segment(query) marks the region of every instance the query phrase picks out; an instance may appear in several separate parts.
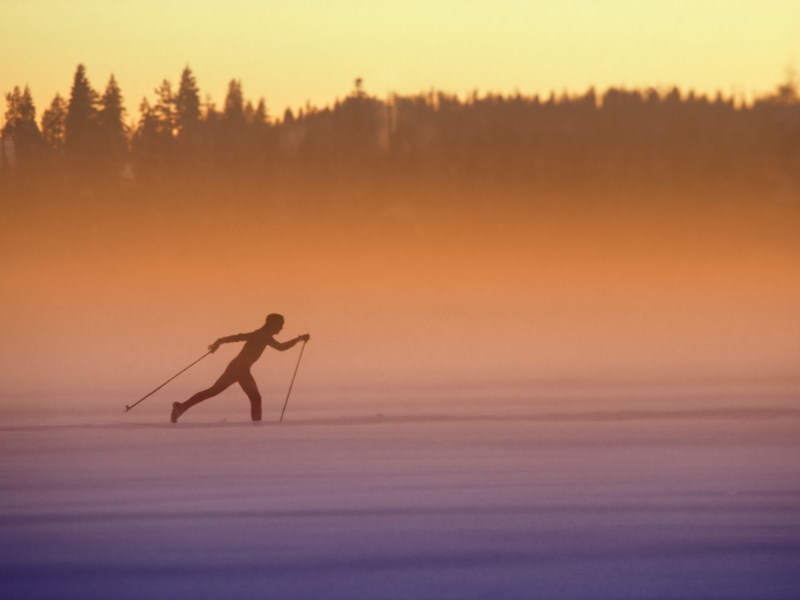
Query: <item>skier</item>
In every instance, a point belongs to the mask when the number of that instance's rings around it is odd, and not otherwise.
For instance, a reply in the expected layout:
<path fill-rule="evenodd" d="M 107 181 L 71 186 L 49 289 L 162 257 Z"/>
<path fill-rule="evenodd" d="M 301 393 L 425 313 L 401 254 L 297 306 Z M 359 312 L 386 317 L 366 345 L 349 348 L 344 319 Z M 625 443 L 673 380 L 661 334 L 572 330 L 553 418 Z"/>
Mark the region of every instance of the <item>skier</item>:
<path fill-rule="evenodd" d="M 241 341 L 245 343 L 238 355 L 231 361 L 223 373 L 211 387 L 197 393 L 184 402 L 174 402 L 170 419 L 172 423 L 177 423 L 178 418 L 191 407 L 220 393 L 234 383 L 238 383 L 247 395 L 251 405 L 251 420 L 261 421 L 261 397 L 254 379 L 249 370 L 268 345 L 280 351 L 286 351 L 301 341 L 306 342 L 311 338 L 307 333 L 286 342 L 278 342 L 272 337 L 282 330 L 284 323 L 284 316 L 272 313 L 268 315 L 264 324 L 261 328 L 249 333 L 240 334 L 219 338 L 208 347 L 211 352 L 215 352 L 221 344 Z"/>

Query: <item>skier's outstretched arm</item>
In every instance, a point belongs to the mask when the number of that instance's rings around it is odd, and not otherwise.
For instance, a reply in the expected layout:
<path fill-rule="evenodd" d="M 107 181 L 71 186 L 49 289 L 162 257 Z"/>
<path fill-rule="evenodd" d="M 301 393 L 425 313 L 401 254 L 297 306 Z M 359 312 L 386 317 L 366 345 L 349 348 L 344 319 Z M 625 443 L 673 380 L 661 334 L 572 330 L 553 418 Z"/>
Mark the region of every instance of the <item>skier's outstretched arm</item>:
<path fill-rule="evenodd" d="M 212 353 L 216 351 L 221 344 L 226 343 L 234 342 L 247 341 L 247 340 L 251 334 L 237 334 L 229 336 L 223 337 L 218 339 L 210 345 L 209 344 L 208 348 Z"/>
<path fill-rule="evenodd" d="M 310 334 L 303 334 L 291 340 L 284 342 L 278 342 L 272 338 L 268 341 L 268 345 L 280 351 L 285 351 L 293 347 L 301 341 L 307 342 L 310 338 Z"/>

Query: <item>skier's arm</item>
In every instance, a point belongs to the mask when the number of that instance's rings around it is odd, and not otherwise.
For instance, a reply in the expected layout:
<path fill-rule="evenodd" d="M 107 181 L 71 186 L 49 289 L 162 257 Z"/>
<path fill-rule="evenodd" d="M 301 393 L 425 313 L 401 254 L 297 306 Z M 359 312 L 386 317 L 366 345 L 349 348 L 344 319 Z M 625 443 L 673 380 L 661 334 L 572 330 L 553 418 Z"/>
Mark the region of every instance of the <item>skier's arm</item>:
<path fill-rule="evenodd" d="M 237 334 L 229 336 L 223 337 L 218 339 L 210 345 L 208 347 L 212 353 L 216 351 L 221 344 L 225 343 L 245 341 L 248 339 L 251 334 Z"/>
<path fill-rule="evenodd" d="M 267 344 L 272 347 L 280 351 L 285 351 L 293 347 L 301 341 L 307 342 L 310 338 L 310 334 L 305 334 L 297 337 L 291 340 L 284 342 L 278 342 L 273 338 L 269 338 Z"/>

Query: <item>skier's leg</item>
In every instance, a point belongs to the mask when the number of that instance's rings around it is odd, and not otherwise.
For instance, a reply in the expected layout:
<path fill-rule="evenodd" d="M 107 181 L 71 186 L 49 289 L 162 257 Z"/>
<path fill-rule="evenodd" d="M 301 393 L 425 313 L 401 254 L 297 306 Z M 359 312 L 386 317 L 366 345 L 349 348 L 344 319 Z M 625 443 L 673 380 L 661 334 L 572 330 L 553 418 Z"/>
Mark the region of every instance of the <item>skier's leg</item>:
<path fill-rule="evenodd" d="M 222 392 L 236 381 L 236 375 L 230 372 L 226 370 L 211 387 L 197 393 L 187 400 L 183 402 L 177 402 L 173 403 L 173 409 L 171 418 L 172 422 L 176 422 L 177 418 L 193 406 Z"/>
<path fill-rule="evenodd" d="M 261 421 L 262 413 L 261 403 L 262 399 L 252 374 L 248 371 L 248 372 L 239 377 L 238 381 L 241 387 L 248 397 L 251 405 L 251 419 L 254 421 Z"/>

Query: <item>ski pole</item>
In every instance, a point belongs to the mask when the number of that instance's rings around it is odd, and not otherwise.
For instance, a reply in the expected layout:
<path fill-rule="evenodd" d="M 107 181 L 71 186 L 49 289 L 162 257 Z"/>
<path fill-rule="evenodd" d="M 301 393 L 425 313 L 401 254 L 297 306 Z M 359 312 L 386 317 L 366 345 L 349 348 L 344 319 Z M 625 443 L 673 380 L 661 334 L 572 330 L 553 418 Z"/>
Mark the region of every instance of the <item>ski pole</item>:
<path fill-rule="evenodd" d="M 295 369 L 283 407 L 279 421 L 281 423 L 288 403 L 289 396 L 291 392 L 299 366 L 302 356 L 307 340 L 304 340 L 301 349 Z"/>
<path fill-rule="evenodd" d="M 128 412 L 137 405 L 163 387 L 184 372 L 199 362 L 214 351 L 210 350 L 208 352 L 196 360 L 169 379 L 147 394 L 136 402 L 131 405 L 126 405 L 124 412 Z"/>

